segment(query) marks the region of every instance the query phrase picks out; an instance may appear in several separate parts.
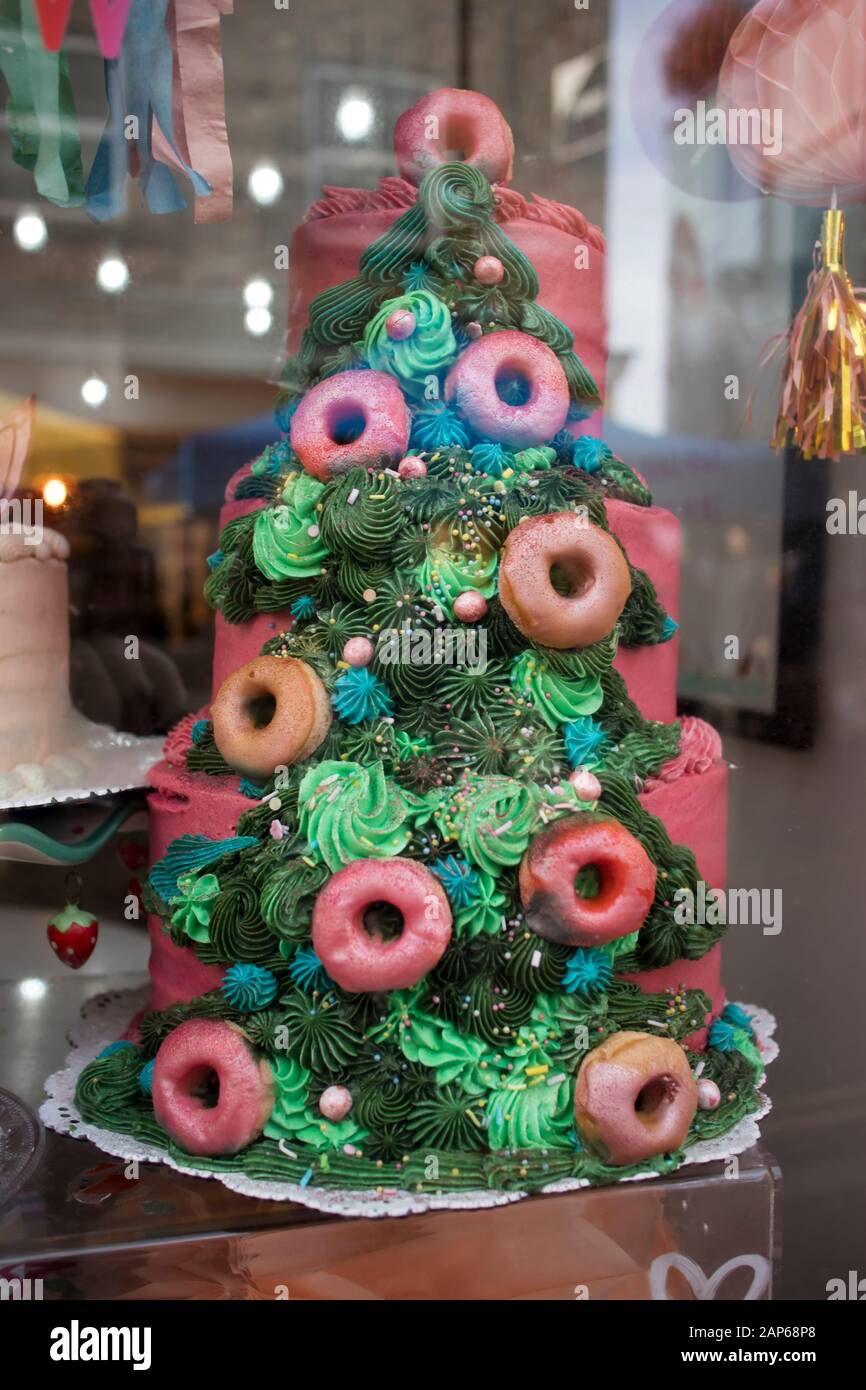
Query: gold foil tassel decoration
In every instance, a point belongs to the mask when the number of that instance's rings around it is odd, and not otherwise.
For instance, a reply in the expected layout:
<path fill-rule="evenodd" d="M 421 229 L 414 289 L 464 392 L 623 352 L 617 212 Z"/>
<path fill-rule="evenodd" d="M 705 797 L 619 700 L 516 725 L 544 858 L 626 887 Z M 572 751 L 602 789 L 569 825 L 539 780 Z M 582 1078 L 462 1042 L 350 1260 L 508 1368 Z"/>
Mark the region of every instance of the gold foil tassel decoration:
<path fill-rule="evenodd" d="M 784 449 L 790 442 L 807 458 L 838 458 L 866 447 L 866 317 L 852 286 L 844 263 L 844 212 L 835 208 L 823 213 L 822 229 L 804 303 L 787 334 L 779 412 L 772 442 L 775 449 Z"/>

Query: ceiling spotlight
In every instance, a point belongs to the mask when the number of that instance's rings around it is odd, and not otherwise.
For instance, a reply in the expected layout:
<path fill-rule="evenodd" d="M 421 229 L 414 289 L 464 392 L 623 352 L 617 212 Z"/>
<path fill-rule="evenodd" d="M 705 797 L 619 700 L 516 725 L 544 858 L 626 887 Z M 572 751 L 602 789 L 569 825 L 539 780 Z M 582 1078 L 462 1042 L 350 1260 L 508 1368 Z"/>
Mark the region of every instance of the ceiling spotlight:
<path fill-rule="evenodd" d="M 127 264 L 118 257 L 107 257 L 98 264 L 96 275 L 97 281 L 101 289 L 108 293 L 115 294 L 123 293 L 129 282 L 129 270 Z"/>
<path fill-rule="evenodd" d="M 47 226 L 42 216 L 37 213 L 21 213 L 17 218 L 13 227 L 14 238 L 20 249 L 29 252 L 39 251 L 46 244 L 48 237 L 48 231 Z"/>
<path fill-rule="evenodd" d="M 261 336 L 269 332 L 272 322 L 272 316 L 270 311 L 263 307 L 250 307 L 245 316 L 245 325 L 248 332 L 255 336 Z"/>
<path fill-rule="evenodd" d="M 347 142 L 357 142 L 367 137 L 372 129 L 374 113 L 372 104 L 366 96 L 356 93 L 347 93 L 340 102 L 336 114 L 336 123 L 340 134 Z"/>
<path fill-rule="evenodd" d="M 248 191 L 252 199 L 257 203 L 263 206 L 269 206 L 276 202 L 281 196 L 284 186 L 283 178 L 279 170 L 275 166 L 268 164 L 262 164 L 255 167 L 250 173 L 248 181 Z"/>
<path fill-rule="evenodd" d="M 68 492 L 65 482 L 60 477 L 52 477 L 47 480 L 43 486 L 42 493 L 45 504 L 53 509 L 57 509 L 63 506 L 67 498 Z"/>
<path fill-rule="evenodd" d="M 268 309 L 273 299 L 273 289 L 270 283 L 263 279 L 253 279 L 246 284 L 243 293 L 244 302 L 248 309 Z"/>
<path fill-rule="evenodd" d="M 93 376 L 86 379 L 81 388 L 81 396 L 85 403 L 92 408 L 97 408 L 104 404 L 108 396 L 108 385 L 101 377 Z"/>

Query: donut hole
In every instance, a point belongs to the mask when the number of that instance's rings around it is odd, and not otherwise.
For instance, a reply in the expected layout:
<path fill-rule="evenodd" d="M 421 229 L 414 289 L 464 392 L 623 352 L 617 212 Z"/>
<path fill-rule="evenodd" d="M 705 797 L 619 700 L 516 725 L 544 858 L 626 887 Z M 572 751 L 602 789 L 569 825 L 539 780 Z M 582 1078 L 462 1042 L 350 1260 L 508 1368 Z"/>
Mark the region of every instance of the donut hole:
<path fill-rule="evenodd" d="M 362 409 L 349 403 L 334 404 L 326 414 L 325 427 L 331 442 L 342 447 L 356 442 L 363 434 L 367 426 L 367 421 Z"/>
<path fill-rule="evenodd" d="M 646 1120 L 654 1120 L 672 1102 L 678 1089 L 678 1084 L 675 1078 L 669 1074 L 663 1074 L 653 1078 L 642 1087 L 635 1101 L 635 1112 Z"/>
<path fill-rule="evenodd" d="M 474 143 L 471 122 L 455 112 L 440 121 L 440 137 L 436 144 L 437 150 L 444 162 L 466 162 L 471 154 Z"/>
<path fill-rule="evenodd" d="M 497 395 L 502 402 L 513 407 L 525 406 L 530 400 L 532 393 L 532 383 L 524 370 L 517 364 L 502 363 L 496 372 L 494 379 L 494 386 Z"/>
<path fill-rule="evenodd" d="M 574 885 L 577 896 L 582 899 L 591 900 L 597 898 L 602 890 L 602 873 L 600 867 L 594 863 L 582 865 L 576 875 Z"/>
<path fill-rule="evenodd" d="M 578 598 L 587 593 L 592 583 L 591 576 L 575 557 L 556 558 L 551 564 L 549 571 L 549 580 L 556 593 L 562 598 Z"/>
<path fill-rule="evenodd" d="M 404 926 L 404 918 L 402 912 L 393 904 L 384 900 L 377 900 L 369 904 L 364 910 L 362 920 L 364 929 L 367 934 L 384 942 L 395 940 L 401 936 Z"/>
<path fill-rule="evenodd" d="M 277 706 L 275 696 L 271 691 L 260 690 L 251 694 L 245 702 L 244 709 L 245 715 L 250 726 L 257 730 L 268 727 L 275 715 Z"/>
<path fill-rule="evenodd" d="M 184 1088 L 189 1097 L 200 1102 L 203 1109 L 213 1109 L 218 1106 L 220 1095 L 220 1083 L 218 1074 L 212 1067 L 203 1064 L 190 1070 L 184 1080 Z"/>

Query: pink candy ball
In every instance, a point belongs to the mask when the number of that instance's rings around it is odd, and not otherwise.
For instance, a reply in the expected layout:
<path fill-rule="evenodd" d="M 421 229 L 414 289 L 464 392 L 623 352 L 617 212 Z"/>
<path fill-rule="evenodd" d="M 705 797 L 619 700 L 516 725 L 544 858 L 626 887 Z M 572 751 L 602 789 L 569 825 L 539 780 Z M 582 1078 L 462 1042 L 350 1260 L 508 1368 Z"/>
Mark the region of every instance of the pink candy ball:
<path fill-rule="evenodd" d="M 570 775 L 569 781 L 577 796 L 583 802 L 593 802 L 598 800 L 602 793 L 602 787 L 596 776 L 586 768 L 579 768 Z"/>
<path fill-rule="evenodd" d="M 399 462 L 397 471 L 400 478 L 404 480 L 411 480 L 425 477 L 427 472 L 427 467 L 424 461 L 414 456 L 408 456 Z"/>
<path fill-rule="evenodd" d="M 472 340 L 476 340 L 482 336 L 483 332 L 482 325 L 477 321 L 469 321 L 466 326 L 466 330 L 468 337 Z"/>
<path fill-rule="evenodd" d="M 387 336 L 392 340 L 401 341 L 410 337 L 415 331 L 417 325 L 415 316 L 410 310 L 400 309 L 393 312 L 387 317 L 385 325 Z"/>
<path fill-rule="evenodd" d="M 504 276 L 504 267 L 498 257 L 488 255 L 480 257 L 474 264 L 473 271 L 475 278 L 482 284 L 486 286 L 492 286 L 500 283 Z"/>
<path fill-rule="evenodd" d="M 353 1104 L 351 1093 L 345 1086 L 334 1085 L 327 1088 L 322 1094 L 319 1100 L 319 1111 L 329 1121 L 338 1122 L 345 1118 L 351 1109 Z"/>
<path fill-rule="evenodd" d="M 718 1085 L 708 1078 L 697 1081 L 698 1107 L 703 1110 L 717 1110 L 721 1100 L 721 1095 Z"/>
<path fill-rule="evenodd" d="M 460 621 L 467 623 L 477 622 L 486 614 L 488 607 L 487 601 L 480 592 L 473 590 L 467 590 L 459 594 L 455 599 L 453 605 L 454 616 Z"/>
<path fill-rule="evenodd" d="M 342 658 L 350 666 L 356 668 L 366 667 L 372 660 L 375 650 L 372 642 L 367 638 L 358 636 L 349 639 L 343 649 Z"/>

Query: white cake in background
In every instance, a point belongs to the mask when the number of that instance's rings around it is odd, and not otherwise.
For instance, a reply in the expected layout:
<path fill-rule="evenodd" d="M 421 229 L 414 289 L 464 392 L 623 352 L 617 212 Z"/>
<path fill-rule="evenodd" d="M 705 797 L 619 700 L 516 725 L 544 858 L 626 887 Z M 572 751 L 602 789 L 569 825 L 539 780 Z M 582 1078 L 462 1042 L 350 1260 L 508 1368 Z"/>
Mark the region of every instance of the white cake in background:
<path fill-rule="evenodd" d="M 69 548 L 64 536 L 46 529 L 38 545 L 28 544 L 23 534 L 0 534 L 0 774 L 28 764 L 39 764 L 65 747 L 69 738 L 69 642 L 67 560 Z"/>

